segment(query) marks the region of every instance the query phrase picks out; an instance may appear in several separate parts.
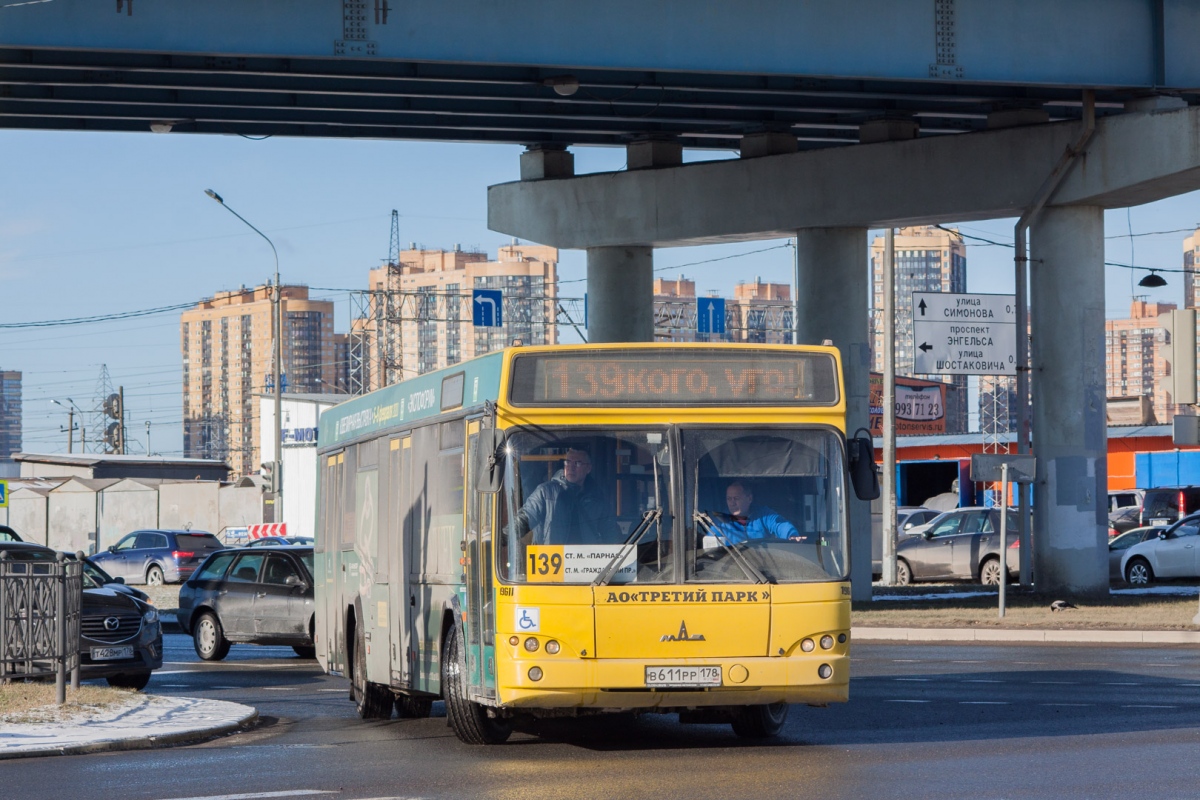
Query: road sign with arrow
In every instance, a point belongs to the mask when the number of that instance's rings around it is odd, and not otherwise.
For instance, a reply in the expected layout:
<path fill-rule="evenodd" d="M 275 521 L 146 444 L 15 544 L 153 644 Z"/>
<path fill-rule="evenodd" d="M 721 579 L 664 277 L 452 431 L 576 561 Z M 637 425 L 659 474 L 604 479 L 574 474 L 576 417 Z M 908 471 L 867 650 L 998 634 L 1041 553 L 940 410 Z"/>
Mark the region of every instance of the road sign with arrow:
<path fill-rule="evenodd" d="M 913 373 L 918 374 L 1015 375 L 1016 359 L 1015 295 L 1004 295 L 926 292 L 913 292 L 913 308 L 914 362 Z"/>
<path fill-rule="evenodd" d="M 477 327 L 502 327 L 503 323 L 502 296 L 502 290 L 475 289 L 473 293 L 472 309 L 473 313 L 473 324 Z"/>
<path fill-rule="evenodd" d="M 697 298 L 697 332 L 705 334 L 724 334 L 726 330 L 725 321 L 725 300 L 721 298 L 713 298 Z"/>

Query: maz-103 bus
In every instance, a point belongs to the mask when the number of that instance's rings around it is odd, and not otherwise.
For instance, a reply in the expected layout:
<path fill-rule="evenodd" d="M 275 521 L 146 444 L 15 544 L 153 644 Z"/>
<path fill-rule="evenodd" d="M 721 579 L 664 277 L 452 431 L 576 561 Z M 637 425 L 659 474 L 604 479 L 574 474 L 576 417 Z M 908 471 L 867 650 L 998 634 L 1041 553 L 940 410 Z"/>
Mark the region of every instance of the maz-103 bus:
<path fill-rule="evenodd" d="M 728 722 L 741 737 L 772 736 L 783 727 L 789 703 L 824 704 L 847 701 L 849 673 L 848 482 L 866 499 L 878 490 L 869 437 L 846 439 L 844 393 L 837 350 L 830 347 L 629 344 L 512 348 L 403 382 L 341 404 L 320 417 L 315 644 L 323 669 L 350 676 L 358 712 L 363 718 L 428 717 L 433 701 L 444 698 L 449 725 L 465 743 L 503 743 L 521 718 L 616 711 L 679 713 L 682 722 Z"/>

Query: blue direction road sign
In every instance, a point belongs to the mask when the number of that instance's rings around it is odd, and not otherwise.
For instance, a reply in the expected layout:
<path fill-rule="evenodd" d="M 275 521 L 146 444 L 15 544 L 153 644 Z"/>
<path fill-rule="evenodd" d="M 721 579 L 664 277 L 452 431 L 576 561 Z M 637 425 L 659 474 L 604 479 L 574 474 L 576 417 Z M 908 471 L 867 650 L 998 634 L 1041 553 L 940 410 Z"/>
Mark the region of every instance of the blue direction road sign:
<path fill-rule="evenodd" d="M 726 330 L 725 321 L 725 300 L 721 298 L 698 298 L 697 303 L 697 332 L 707 334 L 724 334 Z"/>
<path fill-rule="evenodd" d="M 8 480 L 0 480 L 0 507 L 8 508 L 9 503 Z"/>
<path fill-rule="evenodd" d="M 503 326 L 502 311 L 502 290 L 475 289 L 472 296 L 473 324 L 477 327 L 499 327 Z"/>

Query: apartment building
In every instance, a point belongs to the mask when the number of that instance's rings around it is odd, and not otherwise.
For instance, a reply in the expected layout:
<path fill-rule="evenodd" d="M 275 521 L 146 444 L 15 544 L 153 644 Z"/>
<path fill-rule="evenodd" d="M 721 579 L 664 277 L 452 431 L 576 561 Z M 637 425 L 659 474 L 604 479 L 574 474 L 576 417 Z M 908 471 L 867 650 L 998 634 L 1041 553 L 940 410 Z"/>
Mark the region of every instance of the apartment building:
<path fill-rule="evenodd" d="M 352 336 L 363 342 L 361 357 L 351 353 L 351 370 L 359 370 L 349 380 L 370 390 L 440 368 L 520 342 L 526 345 L 556 344 L 557 248 L 515 244 L 500 247 L 494 260 L 479 251 L 418 249 L 413 245 L 399 253 L 399 263 L 370 270 L 369 287 L 373 294 L 370 316 L 352 321 Z M 474 327 L 472 312 L 472 292 L 477 289 L 495 289 L 503 292 L 502 327 Z"/>
<path fill-rule="evenodd" d="M 1132 300 L 1129 318 L 1105 320 L 1106 377 L 1106 396 L 1112 400 L 1144 397 L 1150 399 L 1155 421 L 1165 424 L 1173 419 L 1175 407 L 1169 404 L 1170 398 L 1158 383 L 1165 373 L 1165 365 L 1160 348 L 1165 341 L 1166 331 L 1158 325 L 1158 317 L 1178 308 L 1174 303 L 1153 303 L 1140 296 Z"/>
<path fill-rule="evenodd" d="M 965 243 L 957 231 L 943 229 L 936 226 L 899 228 L 894 238 L 895 276 L 895 361 L 897 374 L 940 381 L 955 388 L 947 393 L 946 433 L 965 433 L 968 429 L 967 394 L 967 376 L 918 375 L 914 371 L 915 346 L 912 321 L 913 316 L 912 297 L 913 292 L 949 292 L 962 293 L 967 291 Z M 871 311 L 872 370 L 883 372 L 883 327 L 880 321 L 883 308 L 883 271 L 884 237 L 878 235 L 872 242 L 870 253 L 872 278 Z"/>
<path fill-rule="evenodd" d="M 186 457 L 222 459 L 229 463 L 235 476 L 259 472 L 261 463 L 259 425 L 255 395 L 273 392 L 273 324 L 270 286 L 217 293 L 181 314 L 183 381 L 184 452 Z M 284 392 L 323 393 L 337 390 L 336 351 L 333 302 L 310 299 L 307 286 L 282 286 L 283 335 L 282 382 Z"/>

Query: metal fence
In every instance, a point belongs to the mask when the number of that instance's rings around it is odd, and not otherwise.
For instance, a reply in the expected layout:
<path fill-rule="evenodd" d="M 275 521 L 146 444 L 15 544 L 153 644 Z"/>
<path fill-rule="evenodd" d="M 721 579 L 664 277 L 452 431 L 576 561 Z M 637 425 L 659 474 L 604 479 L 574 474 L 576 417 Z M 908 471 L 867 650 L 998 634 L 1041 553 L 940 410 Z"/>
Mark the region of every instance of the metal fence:
<path fill-rule="evenodd" d="M 82 562 L 78 559 L 70 560 L 60 553 L 56 561 L 32 561 L 13 558 L 0 547 L 0 682 L 16 679 L 55 677 L 58 688 L 58 703 L 64 702 L 66 674 L 70 671 L 73 685 L 78 686 L 80 616 L 82 597 Z"/>

